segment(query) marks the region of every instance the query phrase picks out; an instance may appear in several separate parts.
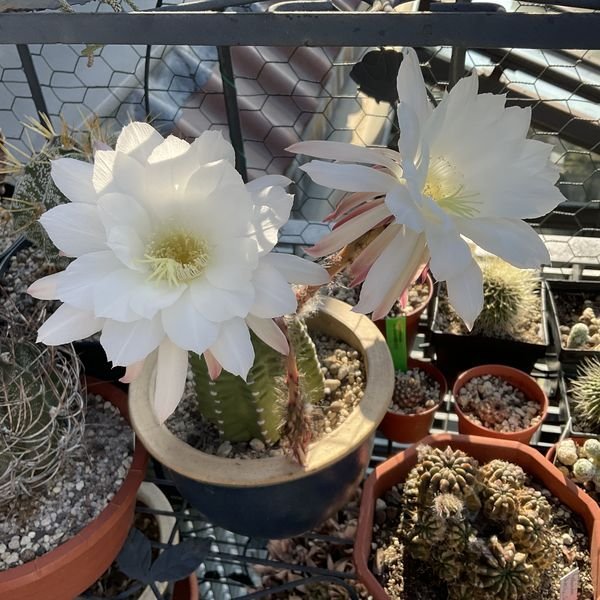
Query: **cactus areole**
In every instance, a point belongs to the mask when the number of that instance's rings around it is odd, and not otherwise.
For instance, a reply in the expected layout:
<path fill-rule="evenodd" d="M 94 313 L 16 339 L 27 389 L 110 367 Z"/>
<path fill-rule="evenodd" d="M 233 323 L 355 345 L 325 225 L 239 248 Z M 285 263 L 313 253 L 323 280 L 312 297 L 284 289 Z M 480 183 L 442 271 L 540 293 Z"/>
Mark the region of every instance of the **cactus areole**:
<path fill-rule="evenodd" d="M 284 456 L 238 459 L 221 457 L 199 451 L 176 437 L 160 422 L 149 408 L 153 404 L 155 361 L 148 359 L 140 376 L 130 387 L 130 417 L 136 433 L 150 453 L 166 467 L 181 493 L 213 523 L 242 534 L 271 538 L 289 537 L 313 528 L 345 502 L 361 480 L 369 459 L 373 434 L 389 406 L 393 389 L 393 366 L 384 338 L 375 325 L 366 317 L 352 312 L 349 306 L 337 300 L 327 298 L 316 313 L 307 320 L 307 328 L 344 341 L 362 354 L 367 372 L 367 382 L 360 404 L 337 429 L 310 443 L 303 466 Z M 255 363 L 247 388 L 234 381 L 223 383 L 221 410 L 241 410 L 235 405 L 244 402 L 248 413 L 256 413 L 261 403 L 276 393 L 278 364 L 272 366 L 264 356 L 261 364 Z M 302 373 L 299 386 L 306 385 L 308 394 L 321 384 L 318 374 L 310 369 L 312 348 L 305 342 L 291 341 L 296 348 L 298 370 Z M 292 340 L 297 336 L 302 340 L 305 335 L 303 327 L 292 322 L 287 333 Z M 206 398 L 201 398 L 202 390 L 212 388 L 206 379 L 199 379 L 196 387 L 200 404 L 208 404 Z M 274 423 L 260 423 L 247 419 L 247 427 L 258 425 L 269 433 Z M 203 407 L 205 413 L 215 409 L 213 405 Z M 257 354 L 261 356 L 262 350 L 257 346 Z M 238 419 L 238 430 L 243 429 Z"/>

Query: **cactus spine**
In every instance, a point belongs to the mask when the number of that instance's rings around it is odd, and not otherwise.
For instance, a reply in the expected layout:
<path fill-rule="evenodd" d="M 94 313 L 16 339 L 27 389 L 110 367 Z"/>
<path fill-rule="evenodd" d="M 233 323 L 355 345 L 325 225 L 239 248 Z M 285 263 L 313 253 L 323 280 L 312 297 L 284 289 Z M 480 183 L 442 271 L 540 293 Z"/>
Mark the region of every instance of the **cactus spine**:
<path fill-rule="evenodd" d="M 594 432 L 600 431 L 600 360 L 595 359 L 587 359 L 579 369 L 576 379 L 572 381 L 570 391 L 572 396 L 574 413 L 581 422 L 584 427 L 589 428 Z"/>
<path fill-rule="evenodd" d="M 482 260 L 484 307 L 474 323 L 473 332 L 490 337 L 505 337 L 514 335 L 518 326 L 531 310 L 537 299 L 537 291 L 539 284 L 539 277 L 536 272 L 517 268 L 496 257 L 490 257 Z"/>
<path fill-rule="evenodd" d="M 204 418 L 215 425 L 223 438 L 232 442 L 248 441 L 256 437 L 268 444 L 273 444 L 280 439 L 285 424 L 293 418 L 288 413 L 288 395 L 286 358 L 253 335 L 252 340 L 256 358 L 246 381 L 225 371 L 214 381 L 210 380 L 204 358 L 193 355 L 191 361 L 200 412 Z M 303 322 L 295 317 L 288 317 L 286 321 L 289 342 L 295 352 L 299 378 L 298 382 L 301 410 L 307 405 L 321 401 L 324 395 L 324 380 L 317 357 L 316 349 Z"/>
<path fill-rule="evenodd" d="M 80 386 L 78 358 L 72 349 L 41 348 L 20 338 L 14 338 L 9 334 L 0 345 L 0 454 L 0 505 L 11 505 L 21 497 L 35 494 L 59 475 L 66 464 L 72 451 L 78 447 L 84 428 L 84 400 Z"/>

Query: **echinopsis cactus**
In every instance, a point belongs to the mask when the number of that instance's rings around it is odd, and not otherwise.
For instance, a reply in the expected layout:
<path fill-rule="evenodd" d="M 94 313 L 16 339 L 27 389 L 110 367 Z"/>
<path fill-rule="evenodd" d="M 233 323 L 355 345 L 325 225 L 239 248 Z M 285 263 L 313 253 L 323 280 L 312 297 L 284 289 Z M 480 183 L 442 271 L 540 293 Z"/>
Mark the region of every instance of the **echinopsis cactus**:
<path fill-rule="evenodd" d="M 576 378 L 571 382 L 570 391 L 573 403 L 573 408 L 575 415 L 582 426 L 588 428 L 593 432 L 600 432 L 600 360 L 595 359 L 587 359 L 579 370 Z"/>
<path fill-rule="evenodd" d="M 249 441 L 256 437 L 268 444 L 273 444 L 286 434 L 286 425 L 309 416 L 311 406 L 324 398 L 324 379 L 317 356 L 316 348 L 309 335 L 305 323 L 297 317 L 287 317 L 285 321 L 288 339 L 296 360 L 298 375 L 298 405 L 293 408 L 294 414 L 290 415 L 288 377 L 286 358 L 252 335 L 256 358 L 246 382 L 241 378 L 224 371 L 215 381 L 211 380 L 204 359 L 194 354 L 191 361 L 200 412 L 204 418 L 215 425 L 223 439 L 233 442 Z M 294 431 L 289 433 L 292 438 L 303 433 Z M 293 438 L 290 443 L 295 444 Z"/>
<path fill-rule="evenodd" d="M 79 362 L 74 352 L 67 349 L 41 348 L 10 333 L 0 341 L 0 505 L 12 505 L 22 497 L 33 495 L 61 474 L 73 450 L 78 447 L 84 430 L 84 400 L 80 384 Z"/>
<path fill-rule="evenodd" d="M 481 266 L 483 274 L 483 286 L 484 304 L 481 312 L 475 321 L 473 328 L 474 333 L 491 337 L 500 337 L 513 336 L 519 324 L 531 310 L 538 298 L 539 276 L 536 272 L 519 269 L 496 257 L 489 257 L 481 260 Z"/>
<path fill-rule="evenodd" d="M 426 562 L 440 581 L 448 584 L 448 597 L 453 599 L 492 600 L 516 600 L 533 591 L 539 581 L 540 573 L 547 569 L 554 559 L 557 551 L 547 532 L 551 519 L 550 505 L 542 494 L 527 485 L 527 477 L 519 466 L 500 460 L 494 460 L 480 467 L 476 461 L 461 451 L 445 450 L 424 446 L 418 449 L 418 462 L 408 475 L 403 488 L 404 515 L 399 524 L 398 536 L 405 541 L 407 551 L 413 559 Z"/>

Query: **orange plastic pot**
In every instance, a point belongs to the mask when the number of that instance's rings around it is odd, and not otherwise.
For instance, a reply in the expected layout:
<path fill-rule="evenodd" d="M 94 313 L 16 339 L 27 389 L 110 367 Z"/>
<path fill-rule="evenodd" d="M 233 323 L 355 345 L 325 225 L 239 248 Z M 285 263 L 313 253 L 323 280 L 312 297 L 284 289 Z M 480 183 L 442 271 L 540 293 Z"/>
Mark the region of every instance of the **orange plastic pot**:
<path fill-rule="evenodd" d="M 188 578 L 179 581 L 175 584 L 172 595 L 172 600 L 199 600 L 199 590 L 198 581 L 196 575 L 192 574 Z"/>
<path fill-rule="evenodd" d="M 419 322 L 421 315 L 431 300 L 434 290 L 433 280 L 429 272 L 427 273 L 426 280 L 429 289 L 427 297 L 423 303 L 417 307 L 411 312 L 406 315 L 406 340 L 408 351 L 412 348 L 417 335 Z M 386 318 L 374 321 L 374 322 L 385 337 L 386 335 Z"/>
<path fill-rule="evenodd" d="M 436 412 L 443 400 L 447 390 L 447 383 L 441 371 L 431 363 L 408 358 L 408 369 L 417 368 L 423 371 L 429 375 L 439 383 L 440 389 L 439 402 L 433 407 L 423 412 L 416 414 L 398 414 L 391 411 L 388 411 L 379 427 L 380 431 L 389 439 L 401 443 L 413 443 L 428 435 Z"/>
<path fill-rule="evenodd" d="M 422 439 L 422 443 L 435 447 L 459 449 L 483 463 L 496 459 L 506 460 L 519 465 L 529 474 L 544 486 L 567 507 L 581 517 L 586 527 L 590 542 L 591 575 L 595 599 L 600 600 L 600 508 L 587 494 L 570 481 L 566 481 L 560 471 L 533 448 L 519 442 L 474 436 L 439 434 Z M 353 556 L 357 572 L 361 581 L 375 600 L 390 600 L 388 595 L 370 569 L 369 565 L 376 500 L 393 486 L 404 481 L 417 461 L 416 444 L 375 468 L 365 483 L 361 499 L 361 503 Z"/>
<path fill-rule="evenodd" d="M 132 464 L 122 486 L 103 511 L 74 537 L 34 561 L 0 572 L 0 600 L 71 600 L 92 585 L 110 565 L 122 547 L 133 521 L 137 491 L 145 475 L 148 456 L 140 442 L 136 440 Z M 98 394 L 116 406 L 124 417 L 128 420 L 127 394 L 108 383 L 87 379 L 88 391 Z"/>
<path fill-rule="evenodd" d="M 459 375 L 453 387 L 454 405 L 458 417 L 459 433 L 469 435 L 474 435 L 516 441 L 528 444 L 533 435 L 540 427 L 546 416 L 548 409 L 548 398 L 542 389 L 532 377 L 520 370 L 503 365 L 482 365 L 467 370 Z M 505 380 L 514 387 L 522 391 L 527 398 L 540 404 L 540 419 L 538 423 L 525 429 L 513 432 L 499 432 L 479 425 L 472 421 L 461 409 L 457 401 L 459 391 L 469 380 L 482 375 L 491 375 L 499 377 Z"/>

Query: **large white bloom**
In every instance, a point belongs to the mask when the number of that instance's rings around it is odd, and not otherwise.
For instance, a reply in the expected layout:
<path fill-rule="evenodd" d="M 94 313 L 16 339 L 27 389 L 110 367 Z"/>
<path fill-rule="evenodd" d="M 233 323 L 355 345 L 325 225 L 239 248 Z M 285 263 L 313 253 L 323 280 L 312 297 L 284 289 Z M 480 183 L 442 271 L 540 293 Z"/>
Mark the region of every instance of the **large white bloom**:
<path fill-rule="evenodd" d="M 286 338 L 272 319 L 296 310 L 296 297 L 289 283 L 320 285 L 329 279 L 324 268 L 295 256 L 270 253 L 277 241 L 278 229 L 288 220 L 293 198 L 282 188 L 290 182 L 282 176 L 265 176 L 245 185 L 235 169 L 233 147 L 217 132 L 206 132 L 191 144 L 172 136 L 165 139 L 148 124 L 134 122 L 123 129 L 114 150 L 97 150 L 93 165 L 67 158 L 52 162 L 52 180 L 71 202 L 51 209 L 40 220 L 52 241 L 67 256 L 76 258 L 64 271 L 36 281 L 28 291 L 37 298 L 62 300 L 63 304 L 40 328 L 38 340 L 52 346 L 83 338 L 102 330 L 100 341 L 113 364 L 127 367 L 126 380 L 130 381 L 140 372 L 141 362 L 158 347 L 155 411 L 162 421 L 173 411 L 182 394 L 186 376 L 188 350 L 205 355 L 213 378 L 222 368 L 245 378 L 255 358 L 248 329 L 283 354 L 288 350 Z"/>
<path fill-rule="evenodd" d="M 301 142 L 289 148 L 292 152 L 344 162 L 330 163 L 315 160 L 302 167 L 317 184 L 355 193 L 343 199 L 330 218 L 337 221 L 335 229 L 309 251 L 314 257 L 331 254 L 375 227 L 385 226 L 384 230 L 363 252 L 353 266 L 356 283 L 364 281 L 357 310 L 381 319 L 427 262 L 436 279 L 446 281 L 450 302 L 470 328 L 483 306 L 482 275 L 465 238 L 520 268 L 533 268 L 549 261 L 549 254 L 539 236 L 522 219 L 543 216 L 564 199 L 555 185 L 559 173 L 548 161 L 552 147 L 544 143 L 526 139 L 531 109 L 505 108 L 505 95 L 479 94 L 476 74 L 460 80 L 435 109 L 430 105 L 416 54 L 413 49 L 405 49 L 397 81 L 399 95 L 398 116 L 400 130 L 399 151 L 361 147 L 335 142 Z"/>

